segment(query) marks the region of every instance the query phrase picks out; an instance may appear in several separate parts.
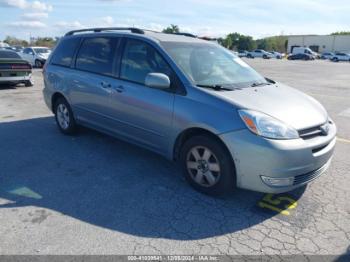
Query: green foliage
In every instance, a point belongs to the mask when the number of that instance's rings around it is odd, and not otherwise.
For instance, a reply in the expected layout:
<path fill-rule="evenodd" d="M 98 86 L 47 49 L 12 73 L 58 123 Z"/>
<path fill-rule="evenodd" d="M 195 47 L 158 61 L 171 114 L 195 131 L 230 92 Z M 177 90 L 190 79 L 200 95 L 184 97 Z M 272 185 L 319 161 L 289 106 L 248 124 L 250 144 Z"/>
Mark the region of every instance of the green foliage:
<path fill-rule="evenodd" d="M 226 37 L 221 37 L 217 39 L 218 43 L 223 46 L 231 50 L 246 50 L 251 51 L 257 48 L 266 50 L 271 51 L 286 52 L 287 48 L 288 40 L 288 36 L 274 36 L 261 39 L 255 40 L 250 36 L 241 34 L 236 32 L 228 34 Z M 177 25 L 171 24 L 170 26 L 162 30 L 162 32 L 167 33 L 178 33 L 181 31 Z"/>
<path fill-rule="evenodd" d="M 25 40 L 19 39 L 15 37 L 9 36 L 8 35 L 4 41 L 6 43 L 10 45 L 11 46 L 17 46 L 15 45 L 22 46 L 28 46 L 29 43 Z"/>
<path fill-rule="evenodd" d="M 287 36 L 272 36 L 274 37 L 269 37 L 261 39 L 256 40 L 257 48 L 262 49 L 269 51 L 272 51 L 285 52 L 287 48 L 287 44 L 288 38 Z"/>
<path fill-rule="evenodd" d="M 51 48 L 56 45 L 58 38 L 46 37 L 40 37 L 36 38 L 33 42 L 32 45 L 37 46 L 43 46 Z"/>
<path fill-rule="evenodd" d="M 8 37 L 3 41 L 11 46 L 17 46 L 15 45 L 23 46 L 25 47 L 30 45 L 33 46 L 43 46 L 51 48 L 54 46 L 55 46 L 59 39 L 58 37 L 53 38 L 51 37 L 43 37 L 33 38 L 30 43 L 28 41 L 14 37 L 10 36 L 6 36 Z"/>
<path fill-rule="evenodd" d="M 331 33 L 331 35 L 350 35 L 350 31 L 339 31 L 337 32 Z"/>
<path fill-rule="evenodd" d="M 170 26 L 162 30 L 163 33 L 179 33 L 180 31 L 178 26 L 176 25 L 171 24 Z"/>
<path fill-rule="evenodd" d="M 238 41 L 237 48 L 237 50 L 252 50 L 256 48 L 256 43 L 251 36 L 247 36 L 241 35 Z"/>
<path fill-rule="evenodd" d="M 218 42 L 225 47 L 232 50 L 232 49 L 243 50 L 251 50 L 255 48 L 256 46 L 254 41 L 252 37 L 243 35 L 236 32 L 235 33 L 231 33 L 229 34 L 224 38 L 219 38 Z"/>

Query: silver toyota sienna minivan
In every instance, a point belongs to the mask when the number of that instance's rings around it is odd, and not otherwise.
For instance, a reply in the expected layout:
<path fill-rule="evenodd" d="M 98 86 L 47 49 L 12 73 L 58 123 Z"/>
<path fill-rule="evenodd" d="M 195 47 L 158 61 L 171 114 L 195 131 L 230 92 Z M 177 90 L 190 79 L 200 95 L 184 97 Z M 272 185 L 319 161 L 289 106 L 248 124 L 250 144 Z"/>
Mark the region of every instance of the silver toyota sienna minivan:
<path fill-rule="evenodd" d="M 45 87 L 43 91 L 46 104 L 54 113 L 59 129 L 65 134 L 73 134 L 78 125 L 89 127 L 149 149 L 181 164 L 185 177 L 194 188 L 207 194 L 217 194 L 230 191 L 237 187 L 256 191 L 276 193 L 290 191 L 315 179 L 325 172 L 330 163 L 336 141 L 336 127 L 321 104 L 306 94 L 285 85 L 263 77 L 235 55 L 217 44 L 186 35 L 161 33 L 133 28 L 94 28 L 69 32 L 62 38 L 45 65 L 44 72 Z"/>

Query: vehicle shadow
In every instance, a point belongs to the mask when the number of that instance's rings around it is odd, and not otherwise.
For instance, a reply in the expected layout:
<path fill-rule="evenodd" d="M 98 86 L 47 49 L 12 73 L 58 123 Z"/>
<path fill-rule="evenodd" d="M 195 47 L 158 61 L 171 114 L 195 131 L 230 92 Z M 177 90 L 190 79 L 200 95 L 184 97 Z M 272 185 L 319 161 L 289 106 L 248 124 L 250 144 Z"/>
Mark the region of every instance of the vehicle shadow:
<path fill-rule="evenodd" d="M 17 86 L 14 84 L 7 84 L 1 83 L 0 86 L 0 92 L 1 90 L 16 89 Z"/>
<path fill-rule="evenodd" d="M 200 239 L 231 233 L 258 224 L 275 215 L 274 213 L 264 212 L 255 207 L 264 194 L 241 190 L 237 190 L 226 197 L 214 198 L 198 193 L 189 187 L 175 164 L 155 154 L 118 140 L 84 128 L 76 137 L 65 136 L 60 133 L 55 125 L 53 116 L 28 120 L 0 123 L 1 148 L 0 153 L 0 198 L 6 201 L 0 208 L 19 208 L 23 206 L 35 206 L 50 209 L 94 225 L 129 234 L 145 237 L 175 239 L 181 240 Z M 301 197 L 305 188 L 293 193 L 295 199 Z"/>

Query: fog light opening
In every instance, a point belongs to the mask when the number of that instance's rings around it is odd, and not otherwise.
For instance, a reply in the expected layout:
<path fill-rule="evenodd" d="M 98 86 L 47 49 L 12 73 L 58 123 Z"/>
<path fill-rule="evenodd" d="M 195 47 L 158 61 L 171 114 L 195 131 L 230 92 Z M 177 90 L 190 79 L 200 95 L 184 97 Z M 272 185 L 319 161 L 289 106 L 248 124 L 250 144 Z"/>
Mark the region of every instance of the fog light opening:
<path fill-rule="evenodd" d="M 292 186 L 294 182 L 294 177 L 282 178 L 278 178 L 263 176 L 261 176 L 262 181 L 267 185 L 271 187 L 283 187 Z"/>

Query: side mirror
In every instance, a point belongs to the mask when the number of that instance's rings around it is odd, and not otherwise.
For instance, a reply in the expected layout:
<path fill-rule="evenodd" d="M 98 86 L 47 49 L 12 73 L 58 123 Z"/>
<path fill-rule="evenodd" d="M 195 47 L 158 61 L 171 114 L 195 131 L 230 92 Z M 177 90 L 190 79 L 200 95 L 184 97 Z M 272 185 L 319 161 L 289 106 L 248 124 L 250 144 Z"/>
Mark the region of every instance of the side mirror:
<path fill-rule="evenodd" d="M 29 54 L 34 56 L 34 54 L 35 53 L 31 52 Z"/>
<path fill-rule="evenodd" d="M 170 86 L 170 80 L 168 76 L 162 73 L 149 73 L 146 77 L 145 81 L 145 85 L 149 87 L 161 89 L 168 89 Z"/>

